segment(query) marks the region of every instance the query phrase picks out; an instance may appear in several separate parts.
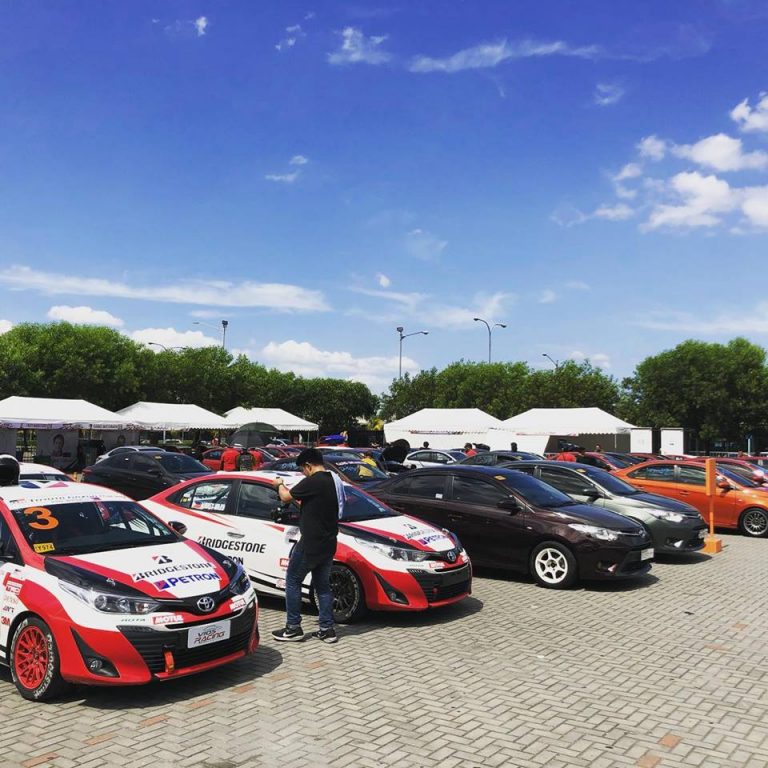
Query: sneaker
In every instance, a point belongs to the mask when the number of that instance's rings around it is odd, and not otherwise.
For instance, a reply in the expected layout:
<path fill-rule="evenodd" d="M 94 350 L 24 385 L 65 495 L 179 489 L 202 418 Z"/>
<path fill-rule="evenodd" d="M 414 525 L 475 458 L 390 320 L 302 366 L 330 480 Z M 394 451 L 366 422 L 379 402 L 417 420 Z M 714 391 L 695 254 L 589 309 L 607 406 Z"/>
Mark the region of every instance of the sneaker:
<path fill-rule="evenodd" d="M 330 628 L 325 630 L 321 629 L 318 631 L 311 633 L 311 636 L 320 640 L 326 643 L 336 643 L 338 639 L 334 629 Z"/>
<path fill-rule="evenodd" d="M 272 636 L 276 641 L 298 642 L 304 640 L 304 634 L 301 627 L 293 627 L 287 626 L 281 629 L 273 631 Z"/>

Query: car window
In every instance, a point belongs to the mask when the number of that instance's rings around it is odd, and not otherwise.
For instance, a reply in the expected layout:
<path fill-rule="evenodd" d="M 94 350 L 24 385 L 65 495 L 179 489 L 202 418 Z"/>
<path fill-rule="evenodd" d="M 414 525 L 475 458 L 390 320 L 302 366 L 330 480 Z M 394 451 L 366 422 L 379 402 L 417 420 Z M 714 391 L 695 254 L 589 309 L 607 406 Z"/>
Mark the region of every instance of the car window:
<path fill-rule="evenodd" d="M 131 456 L 131 468 L 143 472 L 158 471 L 160 468 L 156 462 L 136 452 L 135 455 Z"/>
<path fill-rule="evenodd" d="M 450 456 L 446 454 L 435 452 L 431 452 L 427 461 L 443 464 L 447 464 L 451 462 Z"/>
<path fill-rule="evenodd" d="M 679 466 L 679 471 L 678 482 L 689 485 L 696 485 L 705 486 L 705 469 L 685 466 Z"/>
<path fill-rule="evenodd" d="M 421 461 L 430 461 L 433 459 L 429 458 L 433 455 L 431 452 L 423 451 L 418 451 L 408 456 L 407 458 L 412 460 Z"/>
<path fill-rule="evenodd" d="M 674 465 L 663 464 L 659 465 L 650 465 L 646 467 L 642 467 L 628 473 L 628 477 L 634 479 L 643 479 L 664 482 L 675 482 L 674 469 Z"/>
<path fill-rule="evenodd" d="M 287 460 L 274 462 L 273 470 L 277 471 L 299 471 L 298 465 L 296 464 L 295 460 Z"/>
<path fill-rule="evenodd" d="M 445 497 L 445 488 L 447 475 L 426 475 L 411 477 L 407 492 L 408 495 L 425 498 L 442 499 Z"/>
<path fill-rule="evenodd" d="M 469 478 L 461 476 L 454 476 L 452 490 L 452 500 L 487 506 L 496 506 L 498 501 L 509 495 L 489 482 L 475 478 Z"/>
<path fill-rule="evenodd" d="M 120 455 L 126 453 L 133 452 L 135 449 L 128 447 L 117 447 L 110 452 L 110 456 L 115 456 Z"/>
<path fill-rule="evenodd" d="M 181 453 L 166 454 L 160 454 L 156 457 L 156 461 L 167 471 L 173 473 L 181 473 L 210 472 L 209 468 L 202 464 L 192 457 Z"/>
<path fill-rule="evenodd" d="M 20 557 L 17 545 L 8 525 L 4 519 L 0 516 L 0 554 L 14 562 L 20 562 Z"/>
<path fill-rule="evenodd" d="M 342 471 L 347 477 L 356 482 L 368 482 L 374 480 L 383 480 L 388 478 L 387 474 L 382 472 L 378 468 L 361 461 L 341 461 L 331 462 Z"/>
<path fill-rule="evenodd" d="M 565 471 L 560 471 L 552 468 L 542 467 L 540 474 L 540 479 L 544 482 L 549 484 L 566 494 L 584 496 L 592 493 L 596 490 L 591 483 L 575 472 Z"/>
<path fill-rule="evenodd" d="M 279 508 L 281 504 L 277 490 L 270 486 L 253 482 L 242 482 L 240 488 L 236 509 L 236 514 L 248 517 L 271 521 L 273 512 Z"/>
<path fill-rule="evenodd" d="M 112 455 L 98 463 L 98 468 L 109 467 L 125 469 L 130 469 L 130 460 L 135 452 L 125 452 L 127 453 L 116 455 Z"/>
<path fill-rule="evenodd" d="M 228 497 L 232 487 L 232 481 L 211 481 L 188 486 L 173 499 L 173 503 L 190 509 L 213 512 L 223 512 L 226 507 Z"/>
<path fill-rule="evenodd" d="M 488 453 L 482 453 L 468 458 L 468 460 L 463 462 L 467 464 L 491 466 L 496 464 L 500 458 L 495 455 Z"/>
<path fill-rule="evenodd" d="M 207 459 L 219 460 L 223 452 L 221 449 L 214 449 L 216 450 L 209 451 L 204 454 L 204 457 Z"/>
<path fill-rule="evenodd" d="M 345 486 L 345 503 L 342 515 L 340 519 L 343 522 L 355 522 L 398 516 L 398 513 L 388 507 L 378 500 L 350 486 Z"/>

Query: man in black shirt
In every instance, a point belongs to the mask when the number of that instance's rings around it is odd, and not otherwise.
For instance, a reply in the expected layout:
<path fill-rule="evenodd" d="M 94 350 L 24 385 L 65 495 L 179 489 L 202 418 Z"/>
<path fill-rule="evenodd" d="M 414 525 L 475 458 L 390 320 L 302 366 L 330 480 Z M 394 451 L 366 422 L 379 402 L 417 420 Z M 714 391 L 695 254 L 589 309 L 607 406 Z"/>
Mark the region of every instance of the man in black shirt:
<path fill-rule="evenodd" d="M 285 627 L 272 633 L 275 640 L 296 642 L 305 639 L 301 624 L 301 588 L 306 575 L 311 572 L 313 585 L 319 609 L 319 630 L 311 635 L 327 643 L 335 643 L 337 638 L 333 625 L 333 598 L 330 586 L 330 574 L 337 542 L 339 510 L 343 503 L 343 489 L 332 474 L 325 470 L 322 453 L 311 448 L 303 451 L 296 457 L 296 463 L 305 478 L 289 491 L 280 477 L 274 481 L 282 502 L 287 503 L 293 500 L 300 501 L 300 518 L 299 525 L 301 536 L 291 553 L 286 574 L 286 600 L 287 618 Z"/>

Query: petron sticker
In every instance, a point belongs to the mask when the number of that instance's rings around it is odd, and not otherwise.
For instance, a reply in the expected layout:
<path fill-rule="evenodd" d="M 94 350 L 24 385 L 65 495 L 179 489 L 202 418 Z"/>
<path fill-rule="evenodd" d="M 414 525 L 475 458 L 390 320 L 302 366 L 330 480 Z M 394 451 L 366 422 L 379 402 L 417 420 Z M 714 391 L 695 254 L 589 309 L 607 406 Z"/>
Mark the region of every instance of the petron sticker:
<path fill-rule="evenodd" d="M 54 551 L 55 547 L 53 543 L 47 542 L 43 543 L 37 543 L 32 546 L 35 552 L 40 554 Z"/>

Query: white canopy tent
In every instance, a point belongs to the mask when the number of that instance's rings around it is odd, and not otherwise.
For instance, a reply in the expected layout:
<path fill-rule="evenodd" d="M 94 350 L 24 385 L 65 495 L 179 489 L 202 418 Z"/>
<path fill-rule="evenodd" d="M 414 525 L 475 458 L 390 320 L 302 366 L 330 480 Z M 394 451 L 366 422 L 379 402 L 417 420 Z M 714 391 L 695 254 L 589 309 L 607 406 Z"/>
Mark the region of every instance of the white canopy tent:
<path fill-rule="evenodd" d="M 512 417 L 502 422 L 500 427 L 489 431 L 489 444 L 492 449 L 509 449 L 512 442 L 516 442 L 519 450 L 527 450 L 543 454 L 551 437 L 577 437 L 586 435 L 590 436 L 592 442 L 611 441 L 610 447 L 616 448 L 619 442 L 618 437 L 623 436 L 621 442 L 626 442 L 626 450 L 629 450 L 629 435 L 634 426 L 597 407 L 584 408 L 534 408 Z"/>
<path fill-rule="evenodd" d="M 133 420 L 81 399 L 38 398 L 34 397 L 12 396 L 0 401 L 0 428 L 25 429 L 61 429 L 82 428 L 105 429 L 131 429 L 134 425 Z"/>
<path fill-rule="evenodd" d="M 302 432 L 307 433 L 319 430 L 319 425 L 296 416 L 280 408 L 253 408 L 237 407 L 227 411 L 225 415 L 230 426 L 237 427 L 253 422 L 261 422 L 272 425 L 278 432 Z"/>
<path fill-rule="evenodd" d="M 142 429 L 161 431 L 200 429 L 232 429 L 232 424 L 226 418 L 193 404 L 178 404 L 143 402 L 138 402 L 117 412 L 123 418 L 139 425 Z"/>
<path fill-rule="evenodd" d="M 406 439 L 413 448 L 419 448 L 424 441 L 428 441 L 431 448 L 460 448 L 466 443 L 487 443 L 489 430 L 493 427 L 500 427 L 503 423 L 498 419 L 477 408 L 440 409 L 436 408 L 425 408 L 408 416 L 384 425 L 385 440 L 391 443 L 398 439 Z"/>

